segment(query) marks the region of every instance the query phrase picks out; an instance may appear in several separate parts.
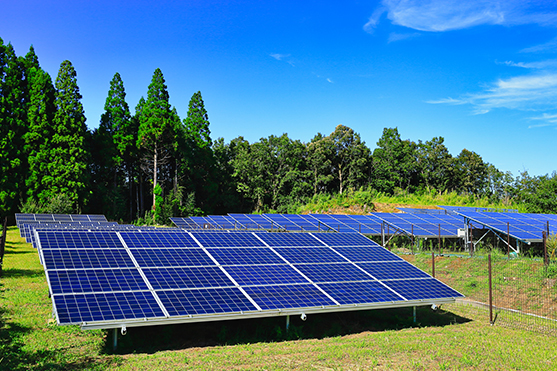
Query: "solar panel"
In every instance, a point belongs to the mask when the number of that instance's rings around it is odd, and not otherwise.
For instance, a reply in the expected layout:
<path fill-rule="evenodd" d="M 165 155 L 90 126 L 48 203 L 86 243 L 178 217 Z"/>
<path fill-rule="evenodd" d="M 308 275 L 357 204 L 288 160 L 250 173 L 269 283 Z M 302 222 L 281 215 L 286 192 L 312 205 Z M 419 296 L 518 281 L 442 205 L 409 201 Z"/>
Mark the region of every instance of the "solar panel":
<path fill-rule="evenodd" d="M 553 214 L 542 214 L 502 212 L 474 211 L 467 209 L 456 209 L 443 206 L 453 211 L 462 217 L 467 218 L 474 228 L 487 228 L 506 235 L 508 230 L 509 235 L 519 240 L 530 242 L 542 242 L 542 233 L 548 229 L 551 234 L 557 233 L 557 217 Z"/>
<path fill-rule="evenodd" d="M 407 306 L 449 302 L 462 295 L 401 259 L 362 235 L 355 233 L 315 233 L 199 232 L 144 230 L 136 231 L 37 231 L 38 247 L 45 269 L 58 324 L 79 324 L 83 328 L 107 328 L 257 317 L 320 312 L 375 308 L 389 306 Z"/>

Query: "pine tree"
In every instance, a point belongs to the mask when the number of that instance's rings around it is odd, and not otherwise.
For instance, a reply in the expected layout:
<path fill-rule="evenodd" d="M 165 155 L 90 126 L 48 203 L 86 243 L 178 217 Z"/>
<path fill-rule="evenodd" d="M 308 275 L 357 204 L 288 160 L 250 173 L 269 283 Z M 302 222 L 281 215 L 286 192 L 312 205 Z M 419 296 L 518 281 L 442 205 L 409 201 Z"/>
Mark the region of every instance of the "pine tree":
<path fill-rule="evenodd" d="M 26 169 L 23 150 L 23 137 L 27 128 L 25 82 L 22 63 L 17 57 L 11 44 L 4 45 L 3 40 L 0 38 L 0 215 L 4 216 L 15 213 L 24 194 L 25 186 Z"/>
<path fill-rule="evenodd" d="M 185 139 L 185 143 L 181 146 L 185 162 L 183 170 L 187 179 L 187 187 L 189 191 L 194 192 L 204 210 L 208 212 L 213 210 L 217 202 L 218 187 L 216 179 L 216 163 L 212 149 L 212 141 L 210 136 L 209 121 L 207 112 L 200 91 L 194 93 L 190 100 L 187 116 L 183 123 Z"/>
<path fill-rule="evenodd" d="M 126 178 L 130 179 L 125 159 L 129 157 L 130 147 L 135 144 L 134 133 L 130 132 L 131 120 L 129 107 L 125 100 L 126 93 L 120 74 L 116 73 L 110 83 L 110 88 L 104 106 L 105 111 L 102 115 L 99 127 L 93 134 L 93 161 L 95 165 L 95 177 L 94 182 L 98 203 L 104 205 L 103 209 L 112 218 L 121 218 L 123 210 L 121 206 L 125 201 L 121 189 L 126 182 Z"/>
<path fill-rule="evenodd" d="M 29 169 L 26 181 L 27 191 L 27 196 L 33 200 L 42 204 L 46 203 L 51 193 L 46 190 L 43 182 L 43 178 L 49 175 L 48 170 L 48 166 L 51 143 L 54 133 L 53 122 L 55 110 L 55 90 L 50 75 L 39 67 L 38 59 L 32 46 L 29 52 L 26 56 L 24 61 L 27 86 L 28 103 L 27 106 L 28 131 L 25 136 L 25 152 L 27 156 Z"/>
<path fill-rule="evenodd" d="M 176 118 L 171 108 L 169 101 L 169 96 L 163 75 L 161 70 L 157 68 L 154 73 L 148 89 L 147 99 L 141 110 L 139 117 L 139 126 L 137 146 L 149 153 L 150 159 L 147 169 L 152 175 L 153 199 L 152 210 L 156 210 L 156 199 L 155 190 L 159 181 L 159 173 L 163 174 L 162 167 L 171 161 L 172 154 L 176 147 L 175 135 L 176 127 Z"/>
<path fill-rule="evenodd" d="M 66 60 L 61 65 L 55 84 L 56 89 L 55 96 L 55 103 L 56 111 L 54 119 L 54 133 L 51 143 L 49 155 L 48 174 L 42 179 L 50 196 L 61 193 L 68 195 L 79 209 L 86 203 L 88 186 L 89 182 L 87 168 L 89 160 L 89 154 L 86 148 L 86 141 L 87 131 L 83 107 L 80 101 L 82 97 L 77 84 L 76 72 L 70 61 Z"/>

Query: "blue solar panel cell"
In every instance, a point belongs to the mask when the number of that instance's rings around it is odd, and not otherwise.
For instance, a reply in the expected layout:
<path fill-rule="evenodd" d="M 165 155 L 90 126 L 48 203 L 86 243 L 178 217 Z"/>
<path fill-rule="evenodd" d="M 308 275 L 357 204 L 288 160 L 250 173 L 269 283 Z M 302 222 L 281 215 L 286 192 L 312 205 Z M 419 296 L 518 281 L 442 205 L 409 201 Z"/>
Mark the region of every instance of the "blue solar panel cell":
<path fill-rule="evenodd" d="M 144 268 L 143 272 L 155 290 L 197 288 L 226 287 L 234 286 L 233 282 L 223 273 L 221 269 L 215 266 L 209 266 L 207 267 L 187 267 L 165 268 Z"/>
<path fill-rule="evenodd" d="M 82 293 L 101 292 L 126 291 L 135 291 L 148 290 L 148 287 L 139 273 L 138 269 L 97 269 L 93 270 L 52 270 L 48 271 L 48 277 L 50 284 L 52 294 Z"/>
<path fill-rule="evenodd" d="M 150 249 L 145 248 L 141 249 L 129 249 L 140 267 L 169 267 L 192 266 L 210 266 L 215 264 L 205 252 L 201 248 L 197 249 L 192 248 L 186 249 L 162 249 L 164 248 Z"/>
<path fill-rule="evenodd" d="M 283 260 L 269 249 L 267 248 L 208 248 L 207 250 L 215 259 L 220 265 L 242 265 L 265 264 L 284 264 Z"/>
<path fill-rule="evenodd" d="M 181 231 L 172 231 L 166 232 L 152 231 L 140 232 L 142 233 L 134 232 L 120 232 L 121 235 L 126 244 L 130 248 L 198 248 L 199 246 L 188 233 Z"/>
<path fill-rule="evenodd" d="M 294 265 L 299 270 L 312 281 L 317 283 L 324 282 L 332 282 L 355 281 L 372 280 L 373 278 L 351 263 L 342 263 L 336 264 L 308 264 Z"/>
<path fill-rule="evenodd" d="M 263 247 L 265 245 L 251 233 L 231 232 L 230 233 L 224 232 L 192 232 L 192 235 L 205 247 Z"/>
<path fill-rule="evenodd" d="M 308 280 L 306 279 L 290 266 L 286 265 L 260 265 L 258 266 L 234 266 L 226 267 L 226 271 L 230 274 L 237 283 L 242 286 L 259 285 L 288 284 L 303 283 L 308 283 Z"/>
<path fill-rule="evenodd" d="M 377 303 L 391 301 L 402 301 L 401 297 L 378 282 L 376 281 L 369 281 L 367 282 L 357 282 L 335 283 L 320 284 L 319 286 L 327 292 L 336 300 L 341 304 L 354 304 Z"/>
<path fill-rule="evenodd" d="M 290 247 L 286 248 L 273 248 L 278 253 L 290 263 L 316 263 L 339 262 L 346 262 L 346 260 L 334 251 L 327 247 Z"/>
<path fill-rule="evenodd" d="M 430 277 L 428 274 L 408 263 L 404 261 L 397 262 L 368 263 L 359 263 L 358 265 L 375 277 L 377 280 L 390 279 L 424 278 Z"/>
<path fill-rule="evenodd" d="M 266 233 L 258 235 L 266 244 L 272 247 L 287 246 L 324 246 L 324 244 L 319 241 L 311 235 L 306 233 Z"/>
<path fill-rule="evenodd" d="M 216 288 L 214 289 L 182 290 L 173 290 L 157 291 L 157 294 L 170 315 L 175 316 L 197 315 L 210 314 L 233 313 L 258 310 L 245 296 L 238 288 Z"/>
<path fill-rule="evenodd" d="M 314 234 L 318 239 L 324 243 L 329 246 L 380 246 L 370 239 L 358 233 L 322 233 L 320 234 Z"/>
<path fill-rule="evenodd" d="M 61 270 L 89 268 L 126 268 L 135 267 L 132 260 L 125 249 L 86 249 L 82 250 L 74 249 L 50 249 L 42 251 L 43 257 L 43 263 L 46 269 L 61 269 Z"/>
<path fill-rule="evenodd" d="M 281 309 L 300 308 L 337 305 L 313 285 L 307 284 L 300 285 L 266 286 L 258 286 L 246 287 L 245 290 L 252 299 L 264 310 Z"/>
<path fill-rule="evenodd" d="M 463 295 L 435 279 L 431 278 L 432 279 L 417 279 L 407 280 L 387 281 L 383 281 L 383 283 L 406 298 L 407 300 L 426 299 L 457 297 L 462 297 Z"/>
<path fill-rule="evenodd" d="M 108 248 L 106 249 L 120 248 L 124 247 L 117 236 L 116 232 L 110 231 L 105 232 L 103 231 L 90 232 L 86 231 L 40 231 L 39 234 L 42 248 L 66 248 L 71 249 Z"/>
<path fill-rule="evenodd" d="M 113 293 L 78 294 L 66 295 L 54 295 L 53 298 L 55 305 L 58 318 L 60 324 L 80 324 L 84 322 L 139 319 L 146 318 L 164 317 L 164 313 L 159 306 L 151 292 L 145 291 L 137 292 Z"/>
<path fill-rule="evenodd" d="M 402 261 L 402 259 L 396 255 L 381 247 L 377 247 L 369 246 L 371 247 L 348 246 L 340 246 L 332 248 L 352 262 L 366 262 L 389 261 Z"/>

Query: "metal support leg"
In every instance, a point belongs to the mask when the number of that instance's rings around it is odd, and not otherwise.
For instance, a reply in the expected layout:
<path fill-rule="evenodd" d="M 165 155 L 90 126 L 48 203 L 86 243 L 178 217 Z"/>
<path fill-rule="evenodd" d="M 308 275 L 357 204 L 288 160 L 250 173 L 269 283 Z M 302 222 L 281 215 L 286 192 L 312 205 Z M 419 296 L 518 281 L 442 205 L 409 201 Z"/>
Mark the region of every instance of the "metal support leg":
<path fill-rule="evenodd" d="M 116 328 L 114 329 L 113 330 L 113 351 L 116 351 L 117 347 L 117 341 L 118 333 L 118 329 Z"/>
<path fill-rule="evenodd" d="M 286 318 L 286 330 L 289 331 L 290 321 L 290 315 L 287 315 Z"/>
<path fill-rule="evenodd" d="M 417 322 L 416 309 L 418 307 L 414 306 L 413 309 L 413 322 L 415 323 Z"/>

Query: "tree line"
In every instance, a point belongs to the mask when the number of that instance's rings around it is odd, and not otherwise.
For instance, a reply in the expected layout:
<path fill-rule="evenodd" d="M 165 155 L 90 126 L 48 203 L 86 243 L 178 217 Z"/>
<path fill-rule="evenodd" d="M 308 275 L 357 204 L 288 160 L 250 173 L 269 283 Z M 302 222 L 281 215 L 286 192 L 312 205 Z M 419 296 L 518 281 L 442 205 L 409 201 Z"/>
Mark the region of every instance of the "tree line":
<path fill-rule="evenodd" d="M 192 95 L 185 118 L 181 119 L 176 108 L 172 106 L 162 70 L 156 68 L 146 94 L 137 102 L 133 114 L 128 105 L 123 81 L 117 72 L 112 79 L 98 128 L 90 131 L 87 127 L 75 70 L 70 61 L 62 62 L 55 81 L 41 67 L 32 46 L 26 56 L 16 56 L 13 46 L 0 41 L 0 213 L 11 216 L 16 212 L 75 212 L 102 213 L 115 220 L 153 219 L 162 224 L 169 216 L 272 211 L 285 212 L 319 194 L 342 194 L 347 191 L 364 189 L 391 195 L 401 190 L 412 193 L 435 190 L 440 192 L 451 191 L 522 203 L 532 212 L 557 212 L 557 174 L 532 177 L 526 172 L 514 178 L 510 172 L 503 172 L 485 161 L 475 152 L 464 149 L 453 158 L 441 137 L 416 142 L 402 139 L 397 128 L 385 128 L 373 152 L 351 128 L 341 125 L 328 135 L 319 133 L 307 143 L 289 138 L 287 134 L 267 137 L 251 144 L 241 136 L 226 143 L 222 138 L 212 141 L 208 116 L 200 91 Z"/>

